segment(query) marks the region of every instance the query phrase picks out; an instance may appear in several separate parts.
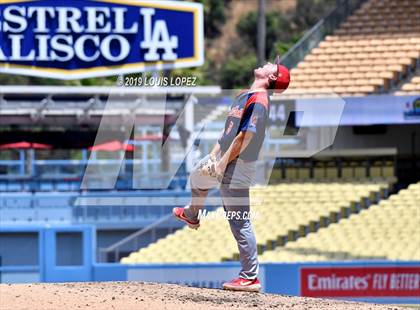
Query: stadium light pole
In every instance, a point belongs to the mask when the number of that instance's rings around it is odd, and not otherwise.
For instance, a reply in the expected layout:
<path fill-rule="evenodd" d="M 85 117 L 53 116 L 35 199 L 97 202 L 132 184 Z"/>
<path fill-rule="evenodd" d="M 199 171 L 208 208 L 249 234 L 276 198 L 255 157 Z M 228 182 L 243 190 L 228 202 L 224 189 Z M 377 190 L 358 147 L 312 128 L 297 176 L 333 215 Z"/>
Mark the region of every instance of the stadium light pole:
<path fill-rule="evenodd" d="M 265 11 L 266 1 L 264 0 L 259 0 L 258 3 L 258 12 L 257 33 L 257 37 L 258 35 L 257 41 L 258 65 L 261 66 L 263 65 L 265 61 L 265 57 L 266 33 L 266 20 Z"/>

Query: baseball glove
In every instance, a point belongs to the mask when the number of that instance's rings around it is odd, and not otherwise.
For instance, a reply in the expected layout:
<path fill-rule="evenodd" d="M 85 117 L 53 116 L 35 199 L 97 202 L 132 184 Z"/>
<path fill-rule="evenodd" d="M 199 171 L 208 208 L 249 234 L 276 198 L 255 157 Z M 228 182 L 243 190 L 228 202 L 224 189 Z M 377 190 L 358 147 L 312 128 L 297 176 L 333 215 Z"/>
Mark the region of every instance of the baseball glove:
<path fill-rule="evenodd" d="M 198 168 L 200 175 L 205 176 L 207 176 L 215 178 L 219 178 L 219 177 L 216 172 L 216 166 L 217 162 L 213 160 L 209 157 L 208 159 L 200 163 L 199 167 Z"/>

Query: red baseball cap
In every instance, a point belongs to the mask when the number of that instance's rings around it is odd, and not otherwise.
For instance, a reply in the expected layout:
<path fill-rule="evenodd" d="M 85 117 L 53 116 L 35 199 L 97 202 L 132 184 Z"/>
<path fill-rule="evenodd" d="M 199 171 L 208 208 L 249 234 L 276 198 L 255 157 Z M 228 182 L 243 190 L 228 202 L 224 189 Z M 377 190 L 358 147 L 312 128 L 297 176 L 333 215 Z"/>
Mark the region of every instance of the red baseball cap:
<path fill-rule="evenodd" d="M 272 89 L 277 93 L 281 93 L 285 91 L 288 87 L 290 82 L 290 74 L 288 69 L 284 66 L 280 64 L 280 57 L 278 54 L 275 60 L 275 64 L 277 65 L 277 79 L 273 82 Z"/>

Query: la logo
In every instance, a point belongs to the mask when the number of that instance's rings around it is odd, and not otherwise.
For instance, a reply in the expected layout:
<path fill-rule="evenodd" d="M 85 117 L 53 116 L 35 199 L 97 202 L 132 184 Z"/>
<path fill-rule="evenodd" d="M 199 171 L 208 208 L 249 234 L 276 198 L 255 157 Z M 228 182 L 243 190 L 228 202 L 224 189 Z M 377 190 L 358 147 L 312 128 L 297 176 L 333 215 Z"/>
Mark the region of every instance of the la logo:
<path fill-rule="evenodd" d="M 169 36 L 168 29 L 165 20 L 156 20 L 152 28 L 152 17 L 155 13 L 155 9 L 151 8 L 141 8 L 140 13 L 144 19 L 144 40 L 141 42 L 140 47 L 148 50 L 144 57 L 145 61 L 156 61 L 160 60 L 157 51 L 159 49 L 163 49 L 162 60 L 167 61 L 173 61 L 177 59 L 177 55 L 174 51 L 178 46 L 178 36 Z"/>

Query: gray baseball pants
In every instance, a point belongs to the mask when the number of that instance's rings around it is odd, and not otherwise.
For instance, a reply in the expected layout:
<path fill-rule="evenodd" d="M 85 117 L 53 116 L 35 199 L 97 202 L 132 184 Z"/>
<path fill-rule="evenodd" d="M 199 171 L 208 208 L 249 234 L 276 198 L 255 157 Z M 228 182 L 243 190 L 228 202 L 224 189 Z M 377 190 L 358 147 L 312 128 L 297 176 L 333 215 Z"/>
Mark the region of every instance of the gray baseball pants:
<path fill-rule="evenodd" d="M 206 197 L 209 189 L 215 188 L 219 186 L 224 209 L 227 212 L 235 212 L 240 215 L 228 219 L 232 233 L 237 243 L 239 252 L 241 266 L 242 268 L 239 275 L 242 278 L 250 280 L 257 278 L 259 269 L 256 240 L 249 217 L 250 207 L 249 188 L 253 182 L 255 174 L 255 162 L 245 162 L 240 159 L 235 159 L 227 166 L 221 182 L 211 177 L 201 176 L 195 167 L 190 176 L 190 184 L 193 197 Z M 191 205 L 185 208 L 185 215 L 192 220 L 198 220 L 199 210 L 204 207 L 204 203 L 197 205 Z M 207 161 L 207 156 L 200 161 Z M 200 163 L 195 166 L 198 167 Z"/>

